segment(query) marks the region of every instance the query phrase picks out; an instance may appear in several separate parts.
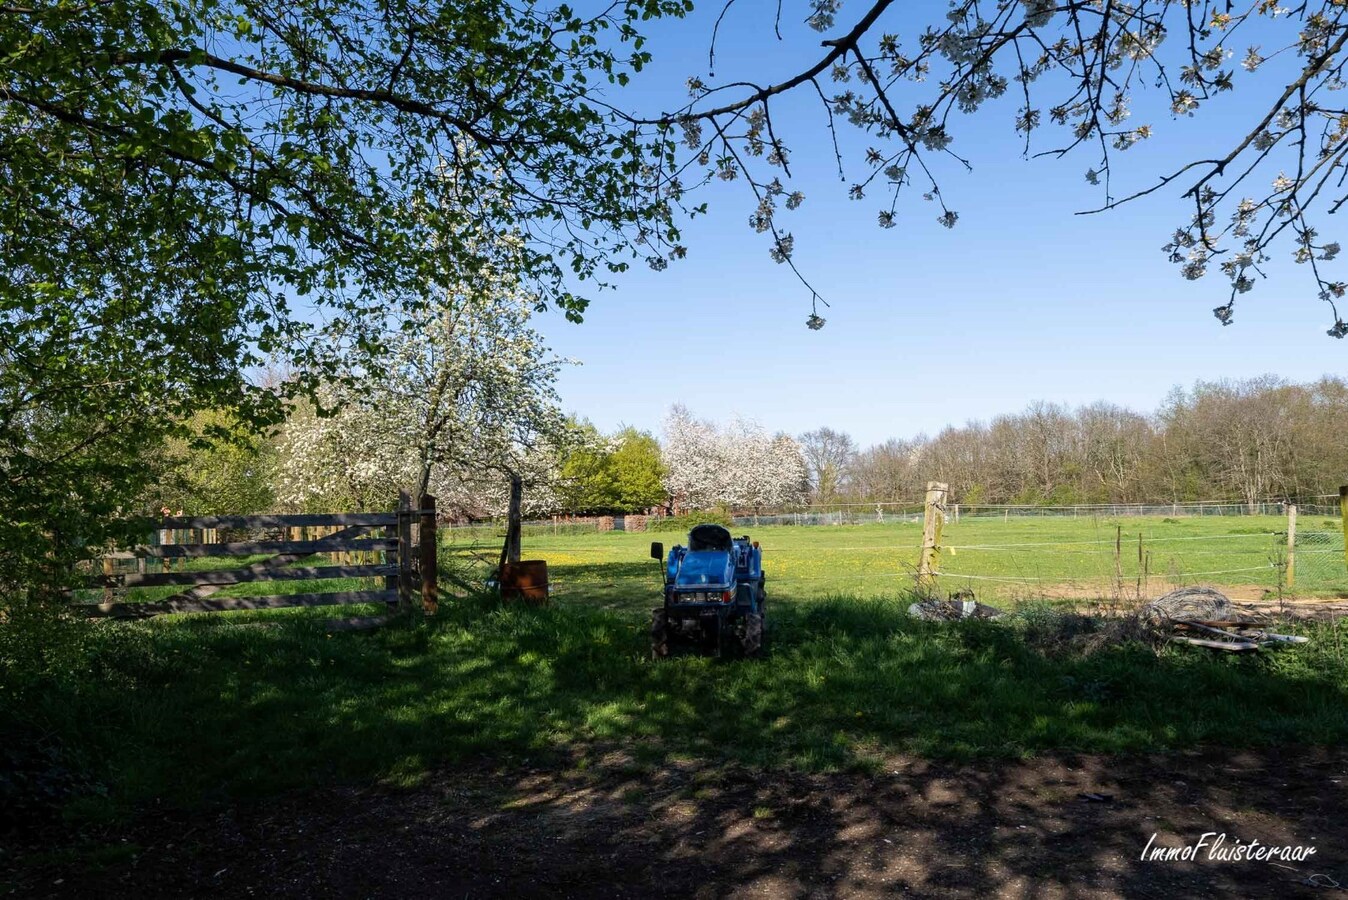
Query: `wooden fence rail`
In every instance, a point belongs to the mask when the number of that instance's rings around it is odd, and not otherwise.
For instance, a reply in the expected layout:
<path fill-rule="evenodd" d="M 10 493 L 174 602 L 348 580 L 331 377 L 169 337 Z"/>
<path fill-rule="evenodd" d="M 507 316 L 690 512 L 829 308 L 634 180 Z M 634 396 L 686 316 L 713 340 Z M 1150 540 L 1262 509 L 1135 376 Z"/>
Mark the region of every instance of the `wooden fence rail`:
<path fill-rule="evenodd" d="M 157 523 L 156 542 L 104 554 L 97 558 L 99 573 L 85 576 L 85 585 L 104 589 L 104 603 L 72 603 L 73 609 L 91 617 L 139 618 L 172 613 L 383 603 L 392 611 L 409 611 L 420 587 L 423 612 L 435 613 L 437 556 L 434 497 L 424 496 L 416 509 L 404 493 L 397 512 L 238 516 L 168 517 Z M 336 579 L 340 578 L 380 579 L 381 589 L 324 591 L 287 594 L 210 598 L 231 585 L 261 582 Z M 168 571 L 171 560 L 247 556 L 268 556 L 235 569 Z M 113 589 L 182 586 L 188 589 L 161 601 L 113 601 Z M 283 540 L 217 541 L 221 529 L 244 531 L 280 531 Z M 334 565 L 294 565 L 318 554 L 327 555 Z M 119 561 L 135 560 L 136 571 L 118 572 Z M 145 560 L 156 559 L 165 571 L 148 572 Z"/>

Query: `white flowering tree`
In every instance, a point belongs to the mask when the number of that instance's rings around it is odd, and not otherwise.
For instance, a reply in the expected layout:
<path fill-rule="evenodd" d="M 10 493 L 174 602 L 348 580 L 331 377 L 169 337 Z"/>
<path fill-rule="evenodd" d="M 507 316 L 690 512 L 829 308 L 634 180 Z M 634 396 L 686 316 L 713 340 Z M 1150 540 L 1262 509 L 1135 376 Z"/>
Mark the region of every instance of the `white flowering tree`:
<path fill-rule="evenodd" d="M 696 417 L 683 405 L 674 405 L 665 419 L 662 458 L 666 471 L 664 483 L 674 505 L 681 508 L 704 509 L 723 504 L 735 508 L 756 508 L 778 506 L 801 502 L 807 482 L 804 458 L 799 444 L 784 434 L 771 435 L 755 422 L 738 417 L 722 429 Z"/>
<path fill-rule="evenodd" d="M 776 507 L 801 502 L 807 482 L 806 465 L 801 446 L 792 438 L 783 434 L 771 435 L 757 422 L 738 417 L 730 423 L 721 436 L 724 456 L 727 462 L 727 477 L 723 490 L 730 505 L 740 508 Z"/>
<path fill-rule="evenodd" d="M 662 460 L 665 467 L 664 484 L 674 507 L 708 508 L 723 500 L 720 490 L 726 462 L 722 457 L 719 436 L 711 423 L 697 418 L 682 404 L 676 404 L 669 411 L 663 425 Z"/>
<path fill-rule="evenodd" d="M 399 488 L 410 487 L 415 476 L 413 462 L 394 422 L 373 404 L 366 402 L 364 392 L 336 382 L 321 385 L 316 395 L 322 409 L 307 401 L 296 407 L 277 435 L 277 461 L 274 490 L 277 501 L 286 508 L 316 511 L 385 509 L 395 503 Z"/>
<path fill-rule="evenodd" d="M 556 477 L 559 453 L 572 436 L 558 404 L 554 380 L 564 360 L 554 357 L 529 322 L 535 299 L 523 291 L 508 266 L 483 266 L 472 278 L 414 317 L 386 340 L 390 356 L 385 367 L 373 375 L 351 372 L 346 380 L 325 384 L 319 395 L 321 405 L 336 411 L 327 417 L 312 406 L 297 410 L 281 431 L 277 493 L 280 501 L 296 507 L 386 507 L 395 502 L 398 490 L 436 495 L 444 509 L 461 515 L 486 515 L 506 513 L 512 477 L 522 479 L 531 508 L 540 512 L 556 500 L 550 486 Z"/>

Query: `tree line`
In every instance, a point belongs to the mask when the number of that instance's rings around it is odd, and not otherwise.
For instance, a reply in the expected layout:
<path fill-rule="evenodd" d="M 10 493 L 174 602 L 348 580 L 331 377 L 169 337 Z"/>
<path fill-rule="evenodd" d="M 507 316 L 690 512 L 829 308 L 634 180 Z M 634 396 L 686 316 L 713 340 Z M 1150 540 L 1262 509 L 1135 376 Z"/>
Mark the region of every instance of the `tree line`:
<path fill-rule="evenodd" d="M 1045 402 L 1033 402 L 1023 410 L 909 439 L 891 439 L 860 450 L 848 434 L 825 427 L 800 436 L 810 471 L 811 500 L 820 503 L 912 500 L 921 496 L 928 479 L 949 483 L 953 498 L 960 503 L 1055 505 L 1230 499 L 1252 504 L 1264 498 L 1301 498 L 1334 493 L 1348 480 L 1348 381 L 1330 376 L 1304 385 L 1268 375 L 1251 379 L 1209 381 L 1173 390 L 1153 413 L 1143 413 L 1103 401 L 1076 408 Z"/>
<path fill-rule="evenodd" d="M 955 503 L 1053 505 L 1228 500 L 1302 499 L 1336 492 L 1348 479 L 1348 442 L 1341 436 L 1348 417 L 1348 382 L 1335 376 L 1302 385 L 1271 376 L 1239 381 L 1213 381 L 1175 390 L 1149 415 L 1103 401 L 1075 408 L 1037 401 L 1018 412 L 861 448 L 846 431 L 823 427 L 792 437 L 739 417 L 727 423 L 708 422 L 677 403 L 667 412 L 659 435 L 626 426 L 606 435 L 582 418 L 568 417 L 546 396 L 556 369 L 538 366 L 543 352 L 522 353 L 543 397 L 522 389 L 511 396 L 538 421 L 530 451 L 513 459 L 489 442 L 484 411 L 472 404 L 446 411 L 455 431 L 474 435 L 471 443 L 417 442 L 422 416 L 407 415 L 405 429 L 390 423 L 392 387 L 346 406 L 333 418 L 300 407 L 272 437 L 203 446 L 177 442 L 148 504 L 199 513 L 390 508 L 399 489 L 416 489 L 422 460 L 438 454 L 424 482 L 440 496 L 445 513 L 464 520 L 504 515 L 509 472 L 526 476 L 525 513 L 531 516 L 789 508 L 806 504 L 918 502 L 929 479 L 948 483 Z M 220 415 L 199 416 L 198 428 L 220 425 Z"/>

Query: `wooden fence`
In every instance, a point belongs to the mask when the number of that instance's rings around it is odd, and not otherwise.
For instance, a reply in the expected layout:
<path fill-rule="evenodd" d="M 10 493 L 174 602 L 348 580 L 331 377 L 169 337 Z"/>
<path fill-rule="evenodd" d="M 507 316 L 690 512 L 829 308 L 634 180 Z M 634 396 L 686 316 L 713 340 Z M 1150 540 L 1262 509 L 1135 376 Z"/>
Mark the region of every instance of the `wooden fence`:
<path fill-rule="evenodd" d="M 98 557 L 101 573 L 87 576 L 86 585 L 104 589 L 104 603 L 74 603 L 71 607 L 92 617 L 141 618 L 164 614 L 378 603 L 385 603 L 391 611 L 410 610 L 419 591 L 424 613 L 433 615 L 438 605 L 435 497 L 423 496 L 417 510 L 404 493 L 397 512 L 235 516 L 171 517 L 159 522 L 158 542 Z M 321 592 L 211 598 L 228 586 L 246 583 L 333 579 L 341 578 L 382 579 L 382 588 L 367 590 L 331 590 Z M 267 554 L 267 558 L 238 568 L 202 570 L 172 569 L 173 561 L 210 557 L 243 557 Z M 113 589 L 162 587 L 182 586 L 186 589 L 162 601 L 114 601 Z M 277 539 L 222 542 L 217 539 L 221 530 L 276 534 Z M 328 556 L 325 565 L 295 565 L 317 555 Z M 159 560 L 158 572 L 148 571 L 150 560 Z M 129 562 L 135 567 L 130 571 L 118 571 Z"/>

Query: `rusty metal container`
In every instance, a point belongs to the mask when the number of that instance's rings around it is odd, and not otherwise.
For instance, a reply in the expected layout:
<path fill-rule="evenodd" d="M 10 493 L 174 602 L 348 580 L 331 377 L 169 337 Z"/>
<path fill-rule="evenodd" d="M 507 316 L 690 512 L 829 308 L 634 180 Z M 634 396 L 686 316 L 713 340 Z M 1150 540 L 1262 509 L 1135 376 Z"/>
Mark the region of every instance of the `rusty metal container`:
<path fill-rule="evenodd" d="M 516 563 L 506 563 L 501 573 L 501 587 L 502 597 L 507 600 L 519 599 L 531 605 L 547 605 L 549 593 L 547 563 L 543 560 L 526 560 Z"/>

